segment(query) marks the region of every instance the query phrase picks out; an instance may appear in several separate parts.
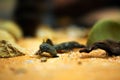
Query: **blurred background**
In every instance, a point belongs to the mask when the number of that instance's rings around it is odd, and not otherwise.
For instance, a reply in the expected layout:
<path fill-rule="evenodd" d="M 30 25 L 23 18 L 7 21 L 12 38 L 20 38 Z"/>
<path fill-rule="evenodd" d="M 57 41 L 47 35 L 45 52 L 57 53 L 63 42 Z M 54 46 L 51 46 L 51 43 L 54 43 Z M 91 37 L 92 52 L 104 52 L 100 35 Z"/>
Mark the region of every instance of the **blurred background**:
<path fill-rule="evenodd" d="M 37 29 L 41 27 L 46 26 L 52 29 L 57 30 L 62 30 L 60 31 L 67 30 L 78 30 L 78 28 L 83 31 L 85 30 L 83 29 L 88 29 L 92 27 L 95 22 L 101 19 L 105 18 L 116 19 L 120 19 L 120 0 L 0 0 L 0 21 L 5 20 L 9 20 L 13 21 L 20 26 L 24 34 L 24 36 L 34 36 L 36 32 Z"/>

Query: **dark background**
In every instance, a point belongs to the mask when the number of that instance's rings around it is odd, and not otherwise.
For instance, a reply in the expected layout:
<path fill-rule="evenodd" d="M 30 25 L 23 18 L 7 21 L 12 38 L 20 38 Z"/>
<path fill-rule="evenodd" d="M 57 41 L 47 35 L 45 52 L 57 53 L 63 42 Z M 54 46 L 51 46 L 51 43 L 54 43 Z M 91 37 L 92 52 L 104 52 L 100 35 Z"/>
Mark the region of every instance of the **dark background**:
<path fill-rule="evenodd" d="M 90 25 L 84 22 L 78 22 L 77 20 L 82 17 L 86 14 L 93 11 L 103 8 L 110 7 L 115 7 L 120 8 L 120 0 L 17 0 L 17 4 L 14 12 L 13 18 L 15 22 L 19 24 L 22 28 L 24 32 L 24 35 L 27 36 L 33 36 L 33 32 L 34 33 L 37 26 L 42 23 L 49 24 L 52 26 L 59 27 L 57 26 L 60 26 L 55 24 L 57 19 L 59 19 L 61 17 L 68 16 L 73 20 L 75 24 L 81 25 L 86 27 L 90 26 Z"/>

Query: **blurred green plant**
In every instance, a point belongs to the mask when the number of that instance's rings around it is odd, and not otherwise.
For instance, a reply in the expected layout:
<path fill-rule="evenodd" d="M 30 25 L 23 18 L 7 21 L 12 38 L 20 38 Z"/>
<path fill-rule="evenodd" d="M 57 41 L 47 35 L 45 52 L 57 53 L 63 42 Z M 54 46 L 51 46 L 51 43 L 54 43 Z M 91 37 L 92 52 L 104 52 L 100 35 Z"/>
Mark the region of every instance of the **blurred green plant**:
<path fill-rule="evenodd" d="M 93 44 L 95 42 L 104 40 L 108 39 L 116 41 L 120 41 L 120 23 L 118 21 L 108 20 L 101 20 L 99 21 L 94 25 L 89 34 L 88 41 L 87 42 L 87 46 L 89 46 Z"/>

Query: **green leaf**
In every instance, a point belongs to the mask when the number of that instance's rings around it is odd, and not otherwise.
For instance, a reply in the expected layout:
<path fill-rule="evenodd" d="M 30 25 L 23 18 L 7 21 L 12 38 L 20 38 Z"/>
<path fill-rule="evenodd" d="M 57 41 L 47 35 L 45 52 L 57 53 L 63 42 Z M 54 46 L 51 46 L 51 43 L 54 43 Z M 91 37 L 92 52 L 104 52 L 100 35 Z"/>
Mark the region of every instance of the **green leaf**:
<path fill-rule="evenodd" d="M 108 39 L 118 41 L 120 41 L 120 23 L 115 21 L 109 20 L 101 20 L 97 22 L 93 27 L 90 32 L 87 43 L 87 46 L 89 46 L 95 42 L 104 40 Z"/>

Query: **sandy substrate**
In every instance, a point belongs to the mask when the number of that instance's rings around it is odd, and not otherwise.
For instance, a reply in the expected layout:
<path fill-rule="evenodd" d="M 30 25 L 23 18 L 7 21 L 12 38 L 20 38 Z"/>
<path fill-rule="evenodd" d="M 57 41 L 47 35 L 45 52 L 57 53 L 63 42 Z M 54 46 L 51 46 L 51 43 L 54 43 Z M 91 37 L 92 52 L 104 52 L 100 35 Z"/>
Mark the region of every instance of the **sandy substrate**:
<path fill-rule="evenodd" d="M 41 60 L 32 54 L 34 54 L 39 48 L 39 44 L 43 41 L 36 39 L 24 39 L 26 40 L 21 40 L 18 42 L 20 46 L 24 47 L 27 51 L 26 56 L 22 56 L 11 58 L 0 58 L 0 80 L 120 80 L 120 58 L 119 56 L 115 57 L 105 57 L 105 51 L 101 50 L 96 50 L 90 53 L 91 54 L 83 53 L 79 53 L 79 50 L 72 51 L 68 53 L 62 54 L 57 54 L 60 56 L 57 58 L 51 58 L 47 59 L 47 62 L 41 62 Z M 67 39 L 65 40 L 59 40 L 59 39 L 53 42 L 57 43 L 67 41 Z M 85 44 L 86 41 L 83 39 L 79 39 L 81 40 L 76 40 L 79 41 L 81 43 Z"/>

